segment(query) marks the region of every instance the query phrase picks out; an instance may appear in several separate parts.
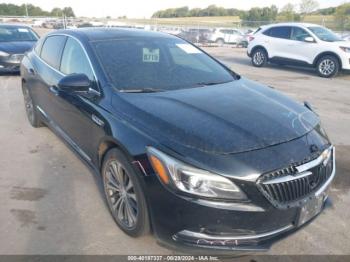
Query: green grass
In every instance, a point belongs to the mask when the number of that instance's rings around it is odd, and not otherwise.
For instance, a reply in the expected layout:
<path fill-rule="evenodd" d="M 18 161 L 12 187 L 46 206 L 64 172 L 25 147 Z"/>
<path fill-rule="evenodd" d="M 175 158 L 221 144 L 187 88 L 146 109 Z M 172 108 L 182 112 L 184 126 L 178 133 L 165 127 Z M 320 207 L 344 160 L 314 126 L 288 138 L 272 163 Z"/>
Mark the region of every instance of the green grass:
<path fill-rule="evenodd" d="M 123 22 L 127 24 L 134 25 L 152 25 L 163 26 L 198 27 L 239 27 L 243 21 L 237 16 L 217 16 L 215 17 L 193 17 L 171 18 L 162 18 L 140 19 L 118 19 L 118 21 Z M 332 29 L 336 27 L 335 17 L 331 15 L 321 16 L 323 15 L 307 15 L 299 22 L 305 22 L 317 24 L 326 26 Z M 257 23 L 255 22 L 250 25 L 253 27 L 259 26 L 259 22 Z M 288 22 L 280 17 L 276 20 Z M 246 22 L 245 25 L 249 27 L 249 22 Z M 260 24 L 267 24 L 270 22 L 263 22 Z"/>
<path fill-rule="evenodd" d="M 217 17 L 192 17 L 170 18 L 164 18 L 142 19 L 121 19 L 117 21 L 134 24 L 155 25 L 162 25 L 195 26 L 234 26 L 240 23 L 241 19 L 237 16 L 221 16 Z"/>

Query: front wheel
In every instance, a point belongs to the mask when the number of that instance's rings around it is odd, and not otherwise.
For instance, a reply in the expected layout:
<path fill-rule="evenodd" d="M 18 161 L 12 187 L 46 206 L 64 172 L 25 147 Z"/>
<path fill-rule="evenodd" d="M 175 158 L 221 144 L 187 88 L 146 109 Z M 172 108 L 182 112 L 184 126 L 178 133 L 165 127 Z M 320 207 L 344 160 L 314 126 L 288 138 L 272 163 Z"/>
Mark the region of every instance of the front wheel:
<path fill-rule="evenodd" d="M 317 73 L 318 71 L 319 76 L 326 78 L 329 78 L 337 75 L 340 67 L 338 59 L 335 57 L 330 55 L 326 55 L 326 56 L 321 57 L 318 61 L 316 65 Z"/>
<path fill-rule="evenodd" d="M 258 67 L 263 67 L 267 62 L 268 58 L 267 54 L 265 50 L 261 48 L 256 48 L 252 53 L 251 59 L 253 66 Z"/>
<path fill-rule="evenodd" d="M 118 226 L 127 234 L 133 237 L 137 237 L 148 233 L 149 229 L 149 219 L 145 197 L 138 177 L 130 163 L 121 151 L 115 148 L 109 151 L 104 159 L 102 170 L 102 175 L 105 195 L 109 208 L 114 219 Z"/>

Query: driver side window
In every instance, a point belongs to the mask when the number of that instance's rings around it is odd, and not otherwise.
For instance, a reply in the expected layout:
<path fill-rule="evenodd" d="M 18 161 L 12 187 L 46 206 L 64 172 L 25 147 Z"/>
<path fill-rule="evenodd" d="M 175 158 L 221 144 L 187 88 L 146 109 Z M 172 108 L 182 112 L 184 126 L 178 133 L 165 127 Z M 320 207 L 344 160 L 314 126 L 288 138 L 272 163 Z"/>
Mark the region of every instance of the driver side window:
<path fill-rule="evenodd" d="M 291 40 L 300 41 L 305 41 L 303 40 L 307 37 L 310 37 L 311 35 L 303 29 L 299 27 L 293 27 L 292 29 Z"/>
<path fill-rule="evenodd" d="M 63 53 L 61 63 L 60 71 L 63 73 L 67 75 L 75 73 L 82 73 L 88 76 L 88 78 L 93 82 L 94 78 L 92 70 L 89 62 L 84 51 L 79 43 L 74 39 L 69 37 L 66 43 Z"/>

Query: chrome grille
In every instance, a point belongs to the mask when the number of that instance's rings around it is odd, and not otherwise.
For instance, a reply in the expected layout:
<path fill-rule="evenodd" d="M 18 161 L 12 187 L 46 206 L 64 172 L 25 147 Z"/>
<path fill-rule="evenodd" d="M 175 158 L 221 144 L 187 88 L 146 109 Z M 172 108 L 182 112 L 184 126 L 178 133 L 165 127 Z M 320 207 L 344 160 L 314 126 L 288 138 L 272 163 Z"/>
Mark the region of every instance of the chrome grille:
<path fill-rule="evenodd" d="M 304 164 L 305 166 L 314 161 L 315 165 L 311 165 L 306 171 L 299 163 L 295 163 L 285 168 L 268 173 L 263 175 L 258 179 L 257 184 L 258 188 L 272 204 L 278 207 L 289 206 L 296 204 L 321 188 L 332 175 L 334 161 L 333 149 L 329 149 L 329 156 L 326 160 L 322 158 L 322 153 L 318 158 Z M 298 171 L 302 169 L 302 172 Z"/>

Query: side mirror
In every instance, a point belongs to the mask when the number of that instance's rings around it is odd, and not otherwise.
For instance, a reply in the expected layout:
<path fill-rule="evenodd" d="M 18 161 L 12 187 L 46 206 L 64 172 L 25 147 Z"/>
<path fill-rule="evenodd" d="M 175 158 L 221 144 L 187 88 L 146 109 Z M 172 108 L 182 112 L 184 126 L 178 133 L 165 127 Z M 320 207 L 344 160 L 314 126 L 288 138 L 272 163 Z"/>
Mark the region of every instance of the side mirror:
<path fill-rule="evenodd" d="M 313 43 L 315 42 L 314 38 L 310 36 L 309 37 L 305 37 L 304 40 L 304 42 Z"/>
<path fill-rule="evenodd" d="M 73 74 L 63 77 L 58 83 L 58 89 L 60 89 L 69 92 L 88 92 L 91 86 L 91 82 L 88 77 L 84 74 Z"/>

